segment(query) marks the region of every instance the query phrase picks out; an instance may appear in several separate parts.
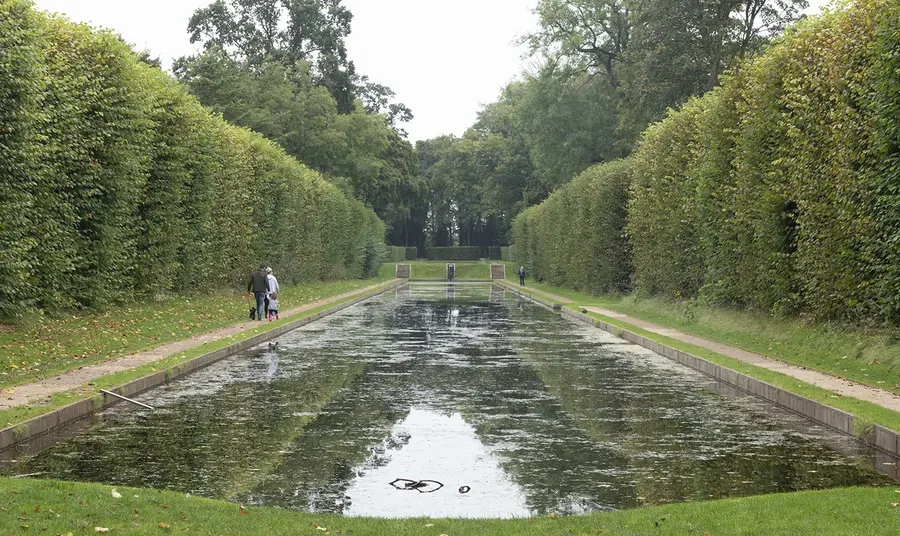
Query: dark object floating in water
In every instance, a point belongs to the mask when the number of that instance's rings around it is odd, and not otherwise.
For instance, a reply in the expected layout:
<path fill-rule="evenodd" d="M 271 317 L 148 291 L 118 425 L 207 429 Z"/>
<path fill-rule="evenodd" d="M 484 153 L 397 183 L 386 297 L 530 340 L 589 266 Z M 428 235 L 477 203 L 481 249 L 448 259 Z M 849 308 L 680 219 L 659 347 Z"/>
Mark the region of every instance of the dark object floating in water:
<path fill-rule="evenodd" d="M 279 342 L 275 341 L 277 342 L 270 342 L 268 343 L 268 347 L 271 349 L 277 349 L 279 345 Z"/>
<path fill-rule="evenodd" d="M 468 486 L 464 485 L 459 488 L 459 493 L 464 494 L 469 492 L 471 488 Z"/>
<path fill-rule="evenodd" d="M 415 490 L 421 493 L 432 493 L 444 487 L 442 483 L 432 480 L 421 480 L 417 481 L 408 479 L 397 478 L 389 484 L 399 490 Z"/>

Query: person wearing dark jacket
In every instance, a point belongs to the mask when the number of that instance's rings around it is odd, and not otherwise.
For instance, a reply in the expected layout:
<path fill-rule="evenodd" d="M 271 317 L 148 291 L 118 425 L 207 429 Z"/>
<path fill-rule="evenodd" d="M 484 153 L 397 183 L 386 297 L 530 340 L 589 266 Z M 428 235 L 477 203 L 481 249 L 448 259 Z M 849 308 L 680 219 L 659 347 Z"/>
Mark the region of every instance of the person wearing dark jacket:
<path fill-rule="evenodd" d="M 262 322 L 263 318 L 264 303 L 268 292 L 268 286 L 266 268 L 266 264 L 260 264 L 259 268 L 252 273 L 249 280 L 247 290 L 255 295 L 257 314 L 256 319 Z"/>
<path fill-rule="evenodd" d="M 523 266 L 521 266 L 518 273 L 520 281 L 520 285 L 524 287 L 526 275 L 525 270 Z"/>

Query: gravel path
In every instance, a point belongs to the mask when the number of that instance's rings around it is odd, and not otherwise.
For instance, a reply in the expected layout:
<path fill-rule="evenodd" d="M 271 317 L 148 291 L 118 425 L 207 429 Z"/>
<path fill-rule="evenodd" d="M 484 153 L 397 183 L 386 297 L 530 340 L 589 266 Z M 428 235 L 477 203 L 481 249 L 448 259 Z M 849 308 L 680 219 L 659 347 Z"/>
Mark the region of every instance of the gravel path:
<path fill-rule="evenodd" d="M 155 348 L 75 369 L 49 378 L 3 390 L 0 402 L 0 411 L 22 405 L 39 405 L 47 402 L 52 395 L 81 387 L 96 379 L 112 374 L 128 370 L 157 361 L 169 356 L 258 327 L 265 322 L 247 321 L 193 337 L 189 339 L 168 343 Z M 371 291 L 385 285 L 381 283 L 357 290 L 328 298 L 285 311 L 281 314 L 281 318 L 287 318 L 330 303 Z"/>

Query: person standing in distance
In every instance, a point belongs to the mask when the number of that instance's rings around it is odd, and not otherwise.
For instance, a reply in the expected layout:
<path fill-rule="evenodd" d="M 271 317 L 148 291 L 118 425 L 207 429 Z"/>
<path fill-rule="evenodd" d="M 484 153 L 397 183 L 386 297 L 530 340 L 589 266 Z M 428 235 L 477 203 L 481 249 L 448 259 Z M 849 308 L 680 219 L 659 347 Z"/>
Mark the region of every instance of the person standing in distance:
<path fill-rule="evenodd" d="M 525 266 L 520 266 L 518 273 L 520 281 L 520 286 L 524 286 L 526 274 L 524 267 Z"/>
<path fill-rule="evenodd" d="M 264 302 L 268 293 L 268 284 L 265 264 L 260 264 L 259 268 L 251 274 L 247 289 L 248 292 L 252 292 L 256 300 L 257 316 L 257 320 L 262 321 L 263 319 Z"/>

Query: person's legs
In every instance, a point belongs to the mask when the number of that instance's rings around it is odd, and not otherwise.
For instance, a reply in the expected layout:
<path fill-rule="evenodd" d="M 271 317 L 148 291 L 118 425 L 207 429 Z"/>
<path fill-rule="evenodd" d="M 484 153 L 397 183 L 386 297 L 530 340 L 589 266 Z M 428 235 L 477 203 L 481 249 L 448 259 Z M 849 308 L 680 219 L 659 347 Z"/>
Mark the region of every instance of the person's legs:
<path fill-rule="evenodd" d="M 266 292 L 255 292 L 256 303 L 257 311 L 257 319 L 262 322 L 263 318 L 264 303 L 266 296 Z"/>

